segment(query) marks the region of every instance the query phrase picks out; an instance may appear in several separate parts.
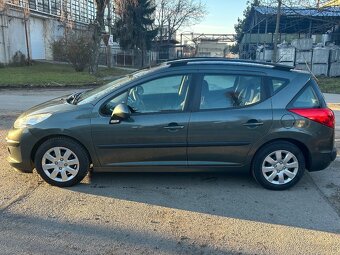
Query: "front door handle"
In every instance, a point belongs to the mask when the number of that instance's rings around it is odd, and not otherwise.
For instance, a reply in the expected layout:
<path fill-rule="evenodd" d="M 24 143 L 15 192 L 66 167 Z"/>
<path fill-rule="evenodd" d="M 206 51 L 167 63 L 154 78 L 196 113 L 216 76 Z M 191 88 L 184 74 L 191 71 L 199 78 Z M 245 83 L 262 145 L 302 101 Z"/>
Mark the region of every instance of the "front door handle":
<path fill-rule="evenodd" d="M 243 126 L 250 127 L 250 128 L 254 128 L 260 126 L 262 126 L 264 123 L 260 121 L 255 119 L 252 119 L 243 124 Z"/>
<path fill-rule="evenodd" d="M 169 125 L 164 127 L 164 129 L 171 130 L 169 131 L 174 130 L 183 129 L 184 127 L 183 125 L 179 125 L 176 123 L 170 123 Z"/>

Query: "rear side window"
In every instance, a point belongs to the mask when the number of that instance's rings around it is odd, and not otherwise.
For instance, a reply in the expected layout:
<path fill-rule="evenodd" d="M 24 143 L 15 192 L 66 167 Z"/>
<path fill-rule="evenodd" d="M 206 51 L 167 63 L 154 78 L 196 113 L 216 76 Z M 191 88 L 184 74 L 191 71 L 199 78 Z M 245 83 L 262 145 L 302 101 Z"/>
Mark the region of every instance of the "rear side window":
<path fill-rule="evenodd" d="M 273 77 L 269 78 L 269 80 L 272 91 L 273 96 L 275 94 L 283 88 L 289 83 L 289 80 L 280 78 L 276 78 Z"/>
<path fill-rule="evenodd" d="M 206 74 L 203 78 L 201 92 L 200 110 L 204 110 L 217 109 L 222 109 L 240 107 L 251 105 L 255 104 L 263 100 L 262 85 L 262 77 L 258 76 L 238 75 L 221 74 L 221 75 L 210 74 Z"/>
<path fill-rule="evenodd" d="M 319 99 L 313 88 L 309 85 L 299 94 L 297 98 L 295 98 L 290 107 L 293 108 L 320 108 L 321 106 L 320 100 Z"/>

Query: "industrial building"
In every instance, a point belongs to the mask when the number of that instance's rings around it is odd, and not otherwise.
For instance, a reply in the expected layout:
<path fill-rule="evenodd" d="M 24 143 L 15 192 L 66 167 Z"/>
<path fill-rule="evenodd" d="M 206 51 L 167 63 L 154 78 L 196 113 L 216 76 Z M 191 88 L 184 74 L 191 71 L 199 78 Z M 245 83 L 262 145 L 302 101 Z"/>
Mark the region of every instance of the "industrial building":
<path fill-rule="evenodd" d="M 59 37 L 63 36 L 65 27 L 72 27 L 72 29 L 85 29 L 88 24 L 95 19 L 95 8 L 93 0 L 4 0 L 0 4 L 0 63 L 9 63 L 16 52 L 19 51 L 33 59 L 52 59 L 52 52 L 50 46 L 51 42 Z"/>
<path fill-rule="evenodd" d="M 96 10 L 94 0 L 0 0 L 0 63 L 7 64 L 11 62 L 14 55 L 19 51 L 32 60 L 61 60 L 52 54 L 51 43 L 56 40 L 64 36 L 65 29 L 80 30 L 88 30 L 90 24 L 95 21 Z M 111 62 L 115 65 L 128 66 L 138 66 L 138 59 L 141 57 L 133 50 L 122 50 L 118 43 L 114 42 L 111 49 L 112 58 Z M 156 62 L 159 58 L 165 60 L 177 57 L 175 44 L 179 42 L 171 38 L 169 46 L 167 36 L 163 36 L 164 44 L 157 52 L 148 50 L 147 54 L 146 63 Z M 107 65 L 108 59 L 105 45 L 103 43 L 100 53 L 99 64 Z M 113 5 L 111 12 L 114 17 Z"/>
<path fill-rule="evenodd" d="M 340 76 L 340 7 L 333 6 L 329 7 L 317 8 L 290 7 L 284 6 L 281 11 L 281 18 L 278 50 L 276 62 L 285 64 L 295 66 L 299 69 L 310 70 L 316 75 L 336 76 Z M 276 23 L 277 8 L 264 6 L 253 7 L 249 15 L 246 19 L 244 32 L 242 40 L 240 44 L 240 58 L 264 61 L 272 61 L 274 36 Z"/>

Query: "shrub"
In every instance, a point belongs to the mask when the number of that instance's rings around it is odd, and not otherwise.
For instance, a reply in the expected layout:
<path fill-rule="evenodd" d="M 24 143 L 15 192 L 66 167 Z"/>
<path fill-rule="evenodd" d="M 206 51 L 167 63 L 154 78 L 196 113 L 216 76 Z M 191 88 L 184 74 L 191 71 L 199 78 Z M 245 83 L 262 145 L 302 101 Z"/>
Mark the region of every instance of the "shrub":
<path fill-rule="evenodd" d="M 53 42 L 51 46 L 52 47 L 53 55 L 55 60 L 63 61 L 67 60 L 72 64 L 75 70 L 79 72 L 84 71 L 85 68 L 89 66 L 91 58 L 92 50 L 92 41 L 90 36 L 85 33 L 81 33 L 71 32 L 65 36 L 65 37 Z"/>
<path fill-rule="evenodd" d="M 61 39 L 53 41 L 51 44 L 52 53 L 53 55 L 53 59 L 56 61 L 60 61 L 67 62 L 68 60 L 66 53 L 66 42 L 64 38 L 61 38 Z"/>
<path fill-rule="evenodd" d="M 91 37 L 89 37 L 84 34 L 70 34 L 66 39 L 66 54 L 68 59 L 72 64 L 74 67 L 76 71 L 83 71 L 90 64 L 92 49 L 92 42 Z"/>
<path fill-rule="evenodd" d="M 21 51 L 17 51 L 13 56 L 9 65 L 12 66 L 17 66 L 15 67 L 23 66 L 27 65 L 27 61 L 26 57 Z"/>

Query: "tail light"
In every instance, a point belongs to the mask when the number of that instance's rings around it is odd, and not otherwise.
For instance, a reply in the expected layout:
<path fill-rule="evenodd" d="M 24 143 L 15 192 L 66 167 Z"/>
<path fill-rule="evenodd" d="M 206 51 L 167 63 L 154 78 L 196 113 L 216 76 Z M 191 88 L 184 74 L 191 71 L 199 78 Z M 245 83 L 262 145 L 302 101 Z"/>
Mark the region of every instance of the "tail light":
<path fill-rule="evenodd" d="M 312 108 L 310 109 L 296 108 L 294 109 L 289 109 L 289 111 L 311 120 L 317 122 L 334 129 L 335 125 L 335 118 L 334 114 L 332 110 L 327 108 Z"/>

